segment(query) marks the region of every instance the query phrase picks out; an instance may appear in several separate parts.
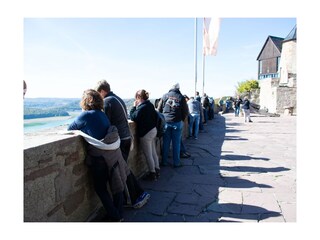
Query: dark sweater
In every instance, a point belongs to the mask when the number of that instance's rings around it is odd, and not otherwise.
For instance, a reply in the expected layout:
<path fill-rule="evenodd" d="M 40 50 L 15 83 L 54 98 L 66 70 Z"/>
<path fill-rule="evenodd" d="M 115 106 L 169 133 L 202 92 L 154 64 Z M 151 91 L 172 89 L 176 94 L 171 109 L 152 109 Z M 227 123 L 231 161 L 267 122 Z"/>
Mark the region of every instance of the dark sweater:
<path fill-rule="evenodd" d="M 152 103 L 148 100 L 147 100 L 142 103 L 136 107 L 133 107 L 130 111 L 130 116 L 131 120 L 135 122 L 137 125 L 137 132 L 139 137 L 143 137 L 145 135 L 152 129 L 156 127 L 157 119 L 157 114 L 155 109 Z"/>

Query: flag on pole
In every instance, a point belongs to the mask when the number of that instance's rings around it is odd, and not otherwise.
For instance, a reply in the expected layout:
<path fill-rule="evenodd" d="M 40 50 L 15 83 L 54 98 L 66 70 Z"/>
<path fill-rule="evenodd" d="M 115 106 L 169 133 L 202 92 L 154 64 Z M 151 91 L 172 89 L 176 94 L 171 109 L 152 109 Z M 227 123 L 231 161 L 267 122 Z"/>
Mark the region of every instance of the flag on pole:
<path fill-rule="evenodd" d="M 218 38 L 220 27 L 220 18 L 204 18 L 203 27 L 203 53 L 206 57 L 206 55 L 211 55 L 215 56 L 217 54 Z"/>

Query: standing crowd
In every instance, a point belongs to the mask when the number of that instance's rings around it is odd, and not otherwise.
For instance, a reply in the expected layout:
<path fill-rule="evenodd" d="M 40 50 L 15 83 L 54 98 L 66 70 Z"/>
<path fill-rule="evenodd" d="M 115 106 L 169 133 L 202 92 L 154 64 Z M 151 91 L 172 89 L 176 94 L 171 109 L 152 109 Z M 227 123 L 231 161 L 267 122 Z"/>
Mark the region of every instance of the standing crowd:
<path fill-rule="evenodd" d="M 128 116 L 127 111 L 127 106 L 121 98 L 112 92 L 109 84 L 105 79 L 96 83 L 95 88 L 84 91 L 80 103 L 83 112 L 68 126 L 68 130 L 80 130 L 79 134 L 87 141 L 87 153 L 85 161 L 92 175 L 94 189 L 100 199 L 103 206 L 106 211 L 105 221 L 111 221 L 120 222 L 124 220 L 123 215 L 124 206 L 139 208 L 145 205 L 150 197 L 149 193 L 143 190 L 138 181 L 128 166 L 128 158 L 133 142 L 128 120 L 129 118 L 136 123 L 137 140 L 146 160 L 148 172 L 143 179 L 155 182 L 160 176 L 160 166 L 169 166 L 168 157 L 171 145 L 173 160 L 171 166 L 178 168 L 182 166 L 180 159 L 190 157 L 183 143 L 182 133 L 185 132 L 188 138 L 198 139 L 199 133 L 210 120 L 214 119 L 214 100 L 204 93 L 201 98 L 198 91 L 193 98 L 181 94 L 179 82 L 175 84 L 161 98 L 156 100 L 154 106 L 149 99 L 149 93 L 143 89 L 138 90 L 135 95 L 135 100 Z M 250 115 L 250 100 L 245 96 L 243 101 L 238 95 L 236 99 L 228 98 L 225 103 L 225 110 L 223 98 L 219 99 L 219 107 L 222 113 L 231 110 L 233 102 L 235 117 L 239 117 L 241 107 L 246 122 L 252 122 Z M 158 137 L 162 138 L 161 164 L 156 149 L 156 141 Z M 23 97 L 27 89 L 26 82 L 23 80 Z"/>
<path fill-rule="evenodd" d="M 145 157 L 149 172 L 145 175 L 144 180 L 155 181 L 160 177 L 160 166 L 167 166 L 171 164 L 175 169 L 182 166 L 180 159 L 190 157 L 183 143 L 182 132 L 186 133 L 188 139 L 198 140 L 199 131 L 203 130 L 208 120 L 214 119 L 214 100 L 204 93 L 201 98 L 198 91 L 194 97 L 189 97 L 181 93 L 179 83 L 174 84 L 161 98 L 156 100 L 154 106 L 149 99 L 149 93 L 143 89 L 136 91 L 135 100 L 128 116 L 127 111 L 127 106 L 121 98 L 112 92 L 109 84 L 105 79 L 96 83 L 95 88 L 84 91 L 80 103 L 83 112 L 68 126 L 68 130 L 80 130 L 79 134 L 87 141 L 87 153 L 85 161 L 92 175 L 94 189 L 107 213 L 103 221 L 111 221 L 120 222 L 124 220 L 123 215 L 124 206 L 139 208 L 145 205 L 151 195 L 143 189 L 129 167 L 127 162 L 133 142 L 128 120 L 129 118 L 136 123 L 136 131 L 138 144 Z M 250 116 L 250 102 L 246 96 L 243 101 L 238 95 L 235 100 L 231 98 L 227 99 L 225 104 L 227 113 L 233 104 L 235 116 L 238 117 L 242 107 L 245 122 L 252 122 Z M 156 137 L 162 137 L 161 164 L 156 149 Z M 172 145 L 172 164 L 167 160 Z M 224 102 L 221 98 L 218 105 L 222 111 Z M 24 80 L 24 96 L 27 87 Z M 161 118 L 163 127 L 159 129 Z"/>
<path fill-rule="evenodd" d="M 179 83 L 174 84 L 153 106 L 149 99 L 149 93 L 142 88 L 135 93 L 135 100 L 128 115 L 127 108 L 123 100 L 111 91 L 109 83 L 105 80 L 101 80 L 96 84 L 95 88 L 84 91 L 80 104 L 83 112 L 69 125 L 68 130 L 79 130 L 87 143 L 87 155 L 85 161 L 92 174 L 94 189 L 101 201 L 106 213 L 105 221 L 123 221 L 123 209 L 125 205 L 135 208 L 140 208 L 146 204 L 150 196 L 141 186 L 129 167 L 127 163 L 133 140 L 128 121 L 129 117 L 136 125 L 136 133 L 138 144 L 145 157 L 148 168 L 148 172 L 143 179 L 155 182 L 160 176 L 160 167 L 171 165 L 175 168 L 182 167 L 181 158 L 187 158 L 191 156 L 187 151 L 183 143 L 183 131 L 187 138 L 197 140 L 199 136 L 199 132 L 203 130 L 208 120 L 214 119 L 214 101 L 205 94 L 201 98 L 198 91 L 190 98 L 180 92 L 180 87 Z M 250 122 L 250 102 L 245 98 L 243 102 L 239 97 L 234 101 L 235 115 L 239 117 L 240 104 L 243 104 L 243 108 L 246 119 Z M 164 126 L 161 135 L 162 144 L 161 155 L 162 159 L 160 163 L 156 148 L 156 140 L 160 130 L 158 126 L 161 119 L 163 116 Z M 167 159 L 172 145 L 172 163 Z"/>

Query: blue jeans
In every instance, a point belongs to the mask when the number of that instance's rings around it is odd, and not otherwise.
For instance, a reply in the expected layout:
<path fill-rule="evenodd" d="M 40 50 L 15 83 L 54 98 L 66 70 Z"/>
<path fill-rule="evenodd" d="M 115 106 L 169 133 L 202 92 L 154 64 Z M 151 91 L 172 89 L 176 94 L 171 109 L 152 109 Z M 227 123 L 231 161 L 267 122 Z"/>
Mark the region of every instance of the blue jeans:
<path fill-rule="evenodd" d="M 235 107 L 235 116 L 239 116 L 240 110 L 240 105 L 239 107 Z"/>
<path fill-rule="evenodd" d="M 199 128 L 200 118 L 200 114 L 191 114 L 190 118 L 189 127 L 188 125 L 189 131 L 189 137 L 194 136 L 196 138 L 198 138 Z M 193 123 L 194 125 L 194 132 L 192 135 L 193 127 Z"/>
<path fill-rule="evenodd" d="M 204 118 L 204 123 L 207 123 L 208 119 L 208 109 L 204 108 L 203 110 Z"/>
<path fill-rule="evenodd" d="M 181 121 L 179 122 L 167 122 L 166 125 L 166 130 L 163 136 L 163 145 L 162 164 L 167 166 L 168 162 L 168 155 L 171 141 L 172 141 L 173 159 L 173 165 L 176 166 L 180 164 L 180 147 L 182 134 L 183 122 Z"/>

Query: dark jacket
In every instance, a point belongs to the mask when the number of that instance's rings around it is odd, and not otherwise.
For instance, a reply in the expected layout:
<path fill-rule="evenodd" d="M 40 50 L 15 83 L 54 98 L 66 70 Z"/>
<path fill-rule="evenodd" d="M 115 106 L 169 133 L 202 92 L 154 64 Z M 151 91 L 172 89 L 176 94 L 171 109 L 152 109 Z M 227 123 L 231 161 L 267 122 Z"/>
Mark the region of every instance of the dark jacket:
<path fill-rule="evenodd" d="M 157 119 L 157 114 L 155 109 L 152 103 L 148 100 L 147 100 L 142 103 L 136 107 L 133 107 L 130 111 L 130 116 L 131 120 L 135 122 L 137 125 L 137 132 L 139 137 L 143 137 L 145 135 L 152 129 L 156 127 Z"/>
<path fill-rule="evenodd" d="M 115 150 L 102 150 L 95 147 L 89 144 L 87 148 L 87 152 L 86 163 L 90 166 L 91 162 L 96 160 L 94 158 L 103 158 L 107 166 L 109 179 L 110 187 L 112 194 L 115 194 L 124 191 L 126 183 L 127 177 L 129 175 L 130 171 L 122 155 L 120 148 L 118 148 Z M 110 126 L 107 134 L 102 141 L 107 144 L 110 144 L 115 142 L 118 140 L 119 136 L 117 128 L 114 126 Z"/>
<path fill-rule="evenodd" d="M 104 111 L 108 117 L 110 121 L 111 125 L 112 125 L 116 126 L 119 132 L 119 135 L 122 140 L 124 139 L 128 139 L 131 137 L 129 124 L 128 123 L 128 118 L 127 113 L 126 106 L 122 99 L 116 95 L 111 91 L 107 95 L 104 99 Z"/>
<path fill-rule="evenodd" d="M 234 101 L 235 108 L 236 107 L 240 107 L 240 103 L 241 105 L 242 103 L 243 102 L 241 98 L 237 99 Z"/>
<path fill-rule="evenodd" d="M 188 115 L 188 107 L 184 97 L 181 93 L 179 89 L 175 88 L 176 89 L 170 89 L 168 93 L 164 94 L 159 104 L 158 110 L 163 113 L 165 118 L 166 122 L 175 122 L 184 121 L 185 119 Z"/>
<path fill-rule="evenodd" d="M 242 110 L 243 109 L 250 109 L 250 101 L 247 99 L 246 98 L 243 102 Z"/>

